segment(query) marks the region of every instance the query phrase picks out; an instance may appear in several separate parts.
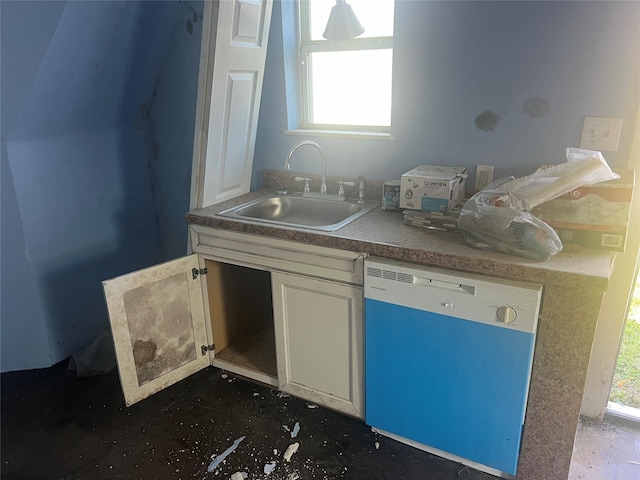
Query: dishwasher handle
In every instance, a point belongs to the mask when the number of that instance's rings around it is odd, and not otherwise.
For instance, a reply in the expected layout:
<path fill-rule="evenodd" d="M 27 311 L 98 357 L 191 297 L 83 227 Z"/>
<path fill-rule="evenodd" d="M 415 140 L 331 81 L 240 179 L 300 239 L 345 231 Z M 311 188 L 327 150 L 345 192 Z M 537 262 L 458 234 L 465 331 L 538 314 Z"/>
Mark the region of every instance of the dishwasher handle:
<path fill-rule="evenodd" d="M 440 280 L 425 277 L 421 277 L 414 275 L 414 285 L 416 285 L 441 289 L 449 291 L 454 291 L 471 295 L 475 296 L 476 292 L 476 287 L 472 285 L 468 285 L 454 282 L 448 282 Z"/>

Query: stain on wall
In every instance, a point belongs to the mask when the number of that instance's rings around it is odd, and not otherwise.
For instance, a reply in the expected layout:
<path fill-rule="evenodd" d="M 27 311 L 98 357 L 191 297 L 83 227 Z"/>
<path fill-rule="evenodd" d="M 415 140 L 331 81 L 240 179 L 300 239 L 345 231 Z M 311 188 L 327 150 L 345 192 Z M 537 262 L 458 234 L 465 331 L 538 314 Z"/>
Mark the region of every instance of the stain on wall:
<path fill-rule="evenodd" d="M 484 132 L 490 132 L 494 131 L 500 122 L 501 118 L 498 113 L 491 110 L 486 110 L 478 115 L 475 119 L 475 124 L 477 129 Z"/>
<path fill-rule="evenodd" d="M 528 115 L 533 118 L 542 116 L 548 113 L 550 107 L 547 101 L 543 97 L 535 96 L 530 98 L 525 102 L 524 107 L 524 112 Z"/>
<path fill-rule="evenodd" d="M 192 152 L 200 54 L 200 43 L 204 5 L 201 1 L 171 3 L 177 11 L 170 42 L 156 76 L 151 96 L 146 99 L 145 106 L 146 114 L 142 115 L 143 133 L 147 147 L 147 162 L 160 233 L 160 242 L 163 259 L 168 260 L 184 255 L 188 239 L 184 213 L 189 209 Z"/>
<path fill-rule="evenodd" d="M 188 34 L 191 35 L 194 33 L 194 24 L 196 23 L 203 18 L 203 13 L 197 11 L 190 5 L 187 7 L 191 10 L 192 14 L 192 19 L 187 19 L 186 22 L 186 29 Z"/>

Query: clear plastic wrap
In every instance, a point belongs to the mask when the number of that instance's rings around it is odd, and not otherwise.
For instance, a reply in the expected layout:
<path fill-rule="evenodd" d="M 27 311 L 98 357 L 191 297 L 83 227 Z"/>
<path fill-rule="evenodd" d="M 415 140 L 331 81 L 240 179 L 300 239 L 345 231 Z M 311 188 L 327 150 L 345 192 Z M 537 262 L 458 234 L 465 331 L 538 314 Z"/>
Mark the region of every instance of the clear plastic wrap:
<path fill-rule="evenodd" d="M 601 152 L 567 147 L 567 162 L 559 165 L 543 168 L 528 176 L 519 178 L 509 177 L 494 182 L 470 198 L 462 207 L 457 226 L 463 231 L 467 243 L 476 248 L 490 249 L 544 261 L 562 250 L 562 243 L 555 231 L 548 225 L 530 213 L 530 209 L 583 185 L 597 183 L 618 178 L 611 170 Z"/>

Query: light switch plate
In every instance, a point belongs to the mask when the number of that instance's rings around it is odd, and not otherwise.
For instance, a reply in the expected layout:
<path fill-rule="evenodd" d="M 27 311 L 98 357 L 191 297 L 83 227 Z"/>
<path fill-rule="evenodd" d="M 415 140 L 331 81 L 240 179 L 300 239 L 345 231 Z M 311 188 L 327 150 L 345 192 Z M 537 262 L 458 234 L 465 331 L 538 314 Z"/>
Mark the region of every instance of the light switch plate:
<path fill-rule="evenodd" d="M 583 129 L 580 144 L 581 148 L 600 151 L 617 151 L 622 126 L 623 118 L 615 117 L 584 117 Z"/>

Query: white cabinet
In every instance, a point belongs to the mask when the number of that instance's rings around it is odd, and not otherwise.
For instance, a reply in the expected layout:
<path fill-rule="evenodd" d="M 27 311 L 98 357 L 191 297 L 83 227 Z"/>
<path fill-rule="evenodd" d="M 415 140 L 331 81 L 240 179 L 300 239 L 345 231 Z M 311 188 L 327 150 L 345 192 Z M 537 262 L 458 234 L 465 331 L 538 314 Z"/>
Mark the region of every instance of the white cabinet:
<path fill-rule="evenodd" d="M 363 254 L 199 226 L 191 226 L 193 255 L 103 282 L 110 317 L 125 400 L 130 405 L 210 365 L 218 367 L 281 389 L 292 394 L 357 417 L 363 417 L 362 380 L 363 345 L 362 312 Z"/>
<path fill-rule="evenodd" d="M 273 300 L 279 385 L 281 390 L 316 403 L 323 404 L 342 412 L 359 417 L 363 416 L 362 388 L 363 330 L 363 287 L 286 273 L 274 272 L 272 276 Z"/>

